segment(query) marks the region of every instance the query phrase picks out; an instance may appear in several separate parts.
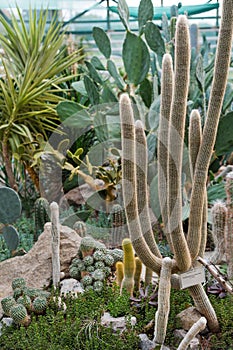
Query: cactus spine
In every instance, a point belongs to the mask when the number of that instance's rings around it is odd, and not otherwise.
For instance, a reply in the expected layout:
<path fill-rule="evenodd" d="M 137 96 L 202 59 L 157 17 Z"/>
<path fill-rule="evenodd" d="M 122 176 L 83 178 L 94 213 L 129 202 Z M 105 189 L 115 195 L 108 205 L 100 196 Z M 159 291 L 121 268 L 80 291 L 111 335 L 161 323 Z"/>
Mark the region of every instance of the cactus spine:
<path fill-rule="evenodd" d="M 184 16 L 180 16 L 177 21 L 175 44 L 175 67 L 174 86 L 172 91 L 171 114 L 168 133 L 168 144 L 169 154 L 164 160 L 168 165 L 167 175 L 168 183 L 167 189 L 168 195 L 167 209 L 168 213 L 168 228 L 171 239 L 174 258 L 171 263 L 172 275 L 178 271 L 186 271 L 194 264 L 198 255 L 203 253 L 206 237 L 202 238 L 203 232 L 206 236 L 205 224 L 206 220 L 206 186 L 209 164 L 212 154 L 216 136 L 219 118 L 226 85 L 231 52 L 233 25 L 233 7 L 232 0 L 224 0 L 222 18 L 216 55 L 214 72 L 214 76 L 203 134 L 196 159 L 193 177 L 193 186 L 191 196 L 189 223 L 187 239 L 184 234 L 182 224 L 182 200 L 181 173 L 185 116 L 189 77 L 189 68 L 190 54 L 189 35 L 187 21 Z M 138 201 L 139 193 L 144 193 L 147 189 L 143 181 L 139 182 L 137 178 L 138 174 L 147 174 L 147 169 L 138 172 L 136 157 L 136 143 L 140 143 L 135 129 L 133 113 L 129 97 L 124 93 L 120 99 L 120 113 L 122 133 L 122 182 L 123 196 L 130 236 L 135 252 L 144 264 L 160 275 L 162 263 L 161 257 L 156 254 L 144 235 L 144 225 L 148 226 L 148 222 L 145 223 L 141 221 Z M 197 285 L 189 288 L 197 308 L 206 317 L 210 330 L 214 332 L 218 331 L 219 327 L 216 315 L 202 286 Z M 136 129 L 142 126 L 138 121 Z M 177 279 L 173 276 L 172 281 Z M 139 183 L 142 187 L 138 189 Z"/>
<path fill-rule="evenodd" d="M 122 247 L 124 252 L 123 264 L 124 268 L 124 276 L 121 285 L 121 292 L 124 288 L 130 293 L 131 297 L 133 295 L 134 285 L 135 264 L 135 261 L 133 247 L 131 242 L 129 238 L 125 238 L 122 243 Z"/>

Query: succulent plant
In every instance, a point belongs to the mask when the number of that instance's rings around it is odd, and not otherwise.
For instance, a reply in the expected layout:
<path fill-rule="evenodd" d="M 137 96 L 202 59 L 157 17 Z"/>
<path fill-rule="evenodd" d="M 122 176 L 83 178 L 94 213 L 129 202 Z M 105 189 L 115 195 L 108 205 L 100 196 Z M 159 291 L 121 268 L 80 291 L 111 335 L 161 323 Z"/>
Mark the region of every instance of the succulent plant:
<path fill-rule="evenodd" d="M 85 266 L 87 267 L 93 265 L 94 261 L 94 260 L 93 256 L 89 255 L 87 256 L 83 259 L 83 261 Z M 73 262 L 72 263 L 73 265 Z"/>
<path fill-rule="evenodd" d="M 114 264 L 114 259 L 112 255 L 110 254 L 106 254 L 104 258 L 104 261 L 107 266 L 113 266 Z"/>
<path fill-rule="evenodd" d="M 85 237 L 87 232 L 86 225 L 83 221 L 76 221 L 73 226 L 73 228 L 77 234 L 81 237 Z"/>
<path fill-rule="evenodd" d="M 86 236 L 88 237 L 83 237 L 80 244 L 80 249 L 83 258 L 88 255 L 92 255 L 96 246 L 96 241 L 91 237 Z"/>
<path fill-rule="evenodd" d="M 2 308 L 4 313 L 8 316 L 10 316 L 10 311 L 12 307 L 12 306 L 16 305 L 16 303 L 15 299 L 11 296 L 6 296 L 8 297 L 3 298 L 1 301 Z"/>
<path fill-rule="evenodd" d="M 105 278 L 105 274 L 103 270 L 101 269 L 96 269 L 92 274 L 93 279 L 96 281 L 98 280 L 99 281 L 103 281 Z"/>
<path fill-rule="evenodd" d="M 89 275 L 87 275 L 83 277 L 81 281 L 84 287 L 86 288 L 88 286 L 92 285 L 93 281 L 93 278 Z"/>
<path fill-rule="evenodd" d="M 121 249 L 116 248 L 112 250 L 108 249 L 107 252 L 109 254 L 114 258 L 114 263 L 115 263 L 119 261 L 123 261 L 123 250 Z"/>
<path fill-rule="evenodd" d="M 105 263 L 102 261 L 96 261 L 94 264 L 95 269 L 103 269 L 105 267 Z"/>
<path fill-rule="evenodd" d="M 39 236 L 43 231 L 45 223 L 50 221 L 50 209 L 48 200 L 46 198 L 40 197 L 35 201 L 34 208 L 35 225 L 34 238 L 34 242 L 36 242 L 37 241 Z"/>
<path fill-rule="evenodd" d="M 12 289 L 15 290 L 16 288 L 20 288 L 21 289 L 25 287 L 26 285 L 25 279 L 21 277 L 20 277 L 13 279 L 12 284 Z"/>
<path fill-rule="evenodd" d="M 103 251 L 97 250 L 96 250 L 93 255 L 94 260 L 97 261 L 104 261 L 105 255 Z"/>
<path fill-rule="evenodd" d="M 11 316 L 13 320 L 16 324 L 21 324 L 25 326 L 27 326 L 29 325 L 31 320 L 24 305 L 20 304 L 15 304 L 17 305 L 12 306 L 11 311 Z"/>
<path fill-rule="evenodd" d="M 45 311 L 48 304 L 48 303 L 45 297 L 39 296 L 35 298 L 32 304 L 32 308 L 35 313 L 37 314 L 41 314 Z"/>
<path fill-rule="evenodd" d="M 20 304 L 22 304 L 27 310 L 31 310 L 32 302 L 30 297 L 26 295 L 24 295 L 20 296 L 17 300 L 17 303 Z"/>
<path fill-rule="evenodd" d="M 81 274 L 79 268 L 76 266 L 70 265 L 69 271 L 70 277 L 71 277 L 78 280 L 81 278 Z"/>
<path fill-rule="evenodd" d="M 23 290 L 20 288 L 15 288 L 13 292 L 13 296 L 16 301 L 23 293 Z"/>
<path fill-rule="evenodd" d="M 98 280 L 94 282 L 93 287 L 94 291 L 98 292 L 102 292 L 103 288 L 104 285 L 102 281 Z"/>
<path fill-rule="evenodd" d="M 95 268 L 94 266 L 87 266 L 86 271 L 90 273 L 94 272 Z"/>

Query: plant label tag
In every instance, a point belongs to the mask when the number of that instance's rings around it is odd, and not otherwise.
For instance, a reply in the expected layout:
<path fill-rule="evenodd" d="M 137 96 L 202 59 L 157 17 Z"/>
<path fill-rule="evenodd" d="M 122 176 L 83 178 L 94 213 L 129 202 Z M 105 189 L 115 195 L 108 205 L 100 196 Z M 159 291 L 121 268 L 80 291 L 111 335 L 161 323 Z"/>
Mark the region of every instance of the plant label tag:
<path fill-rule="evenodd" d="M 180 276 L 180 288 L 183 289 L 205 282 L 205 272 L 204 267 L 197 267 L 193 268 L 184 273 L 181 273 Z"/>

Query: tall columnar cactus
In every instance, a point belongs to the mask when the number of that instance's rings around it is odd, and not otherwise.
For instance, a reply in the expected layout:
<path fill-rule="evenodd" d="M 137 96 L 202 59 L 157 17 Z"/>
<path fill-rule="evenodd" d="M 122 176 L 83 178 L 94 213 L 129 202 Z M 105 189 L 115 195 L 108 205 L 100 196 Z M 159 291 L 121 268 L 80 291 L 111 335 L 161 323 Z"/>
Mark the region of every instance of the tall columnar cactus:
<path fill-rule="evenodd" d="M 50 211 L 48 199 L 41 197 L 35 201 L 34 208 L 35 225 L 34 238 L 34 242 L 36 242 L 37 241 L 39 236 L 43 231 L 45 223 L 50 221 Z"/>
<path fill-rule="evenodd" d="M 81 221 L 76 221 L 73 226 L 73 228 L 77 234 L 81 237 L 85 237 L 87 232 L 87 230 L 85 222 Z"/>
<path fill-rule="evenodd" d="M 117 204 L 113 205 L 111 210 L 109 216 L 111 227 L 111 231 L 110 244 L 112 248 L 120 247 L 123 239 L 127 237 L 126 227 L 126 223 L 124 210 L 121 205 Z"/>
<path fill-rule="evenodd" d="M 138 291 L 140 288 L 141 277 L 142 269 L 142 264 L 141 260 L 137 257 L 135 257 L 135 265 L 134 282 L 134 291 Z"/>
<path fill-rule="evenodd" d="M 226 189 L 227 199 L 226 203 L 227 207 L 227 219 L 226 238 L 226 250 L 228 269 L 228 278 L 232 280 L 233 278 L 233 172 L 230 172 L 226 177 Z"/>
<path fill-rule="evenodd" d="M 10 224 L 16 221 L 21 214 L 21 210 L 22 208 L 20 199 L 17 193 L 13 189 L 6 187 L 0 187 L 0 223 L 3 224 L 0 228 L 0 233 L 2 233 L 5 240 L 7 246 L 10 251 L 13 251 L 17 249 L 19 242 L 19 236 L 18 232 L 15 227 Z"/>
<path fill-rule="evenodd" d="M 214 204 L 211 210 L 212 218 L 212 233 L 214 241 L 215 247 L 214 253 L 211 257 L 211 261 L 215 264 L 219 264 L 223 261 L 225 260 L 225 252 L 226 246 L 225 237 L 227 218 L 227 209 L 225 203 L 219 201 L 219 202 L 214 203 Z"/>
<path fill-rule="evenodd" d="M 124 252 L 123 264 L 124 270 L 124 276 L 121 285 L 121 290 L 125 289 L 129 292 L 132 297 L 134 289 L 134 284 L 135 264 L 135 260 L 133 247 L 130 239 L 126 238 L 125 238 L 122 243 L 122 247 Z"/>
<path fill-rule="evenodd" d="M 185 237 L 182 224 L 182 189 L 181 182 L 185 119 L 187 108 L 187 98 L 189 82 L 190 54 L 189 33 L 187 20 L 185 16 L 178 16 L 175 39 L 175 60 L 174 83 L 172 71 L 171 58 L 166 55 L 163 60 L 162 77 L 166 75 L 166 66 L 169 70 L 169 79 L 161 78 L 164 85 L 161 90 L 166 92 L 166 83 L 171 95 L 171 100 L 162 93 L 161 110 L 161 120 L 165 119 L 162 107 L 167 109 L 166 119 L 164 123 L 168 125 L 167 129 L 162 127 L 163 139 L 159 138 L 162 143 L 165 137 L 165 146 L 168 150 L 163 158 L 160 152 L 158 156 L 159 162 L 158 166 L 163 169 L 166 187 L 158 185 L 159 191 L 165 190 L 168 200 L 162 199 L 159 206 L 164 207 L 166 228 L 168 239 L 175 256 L 170 263 L 172 284 L 177 286 L 177 277 L 174 273 L 187 271 L 196 262 L 196 258 L 203 253 L 206 231 L 206 185 L 209 165 L 213 150 L 226 84 L 231 52 L 233 25 L 233 5 L 232 0 L 224 0 L 221 25 L 217 47 L 212 88 L 201 142 L 197 145 L 197 154 L 193 163 L 193 185 L 192 189 L 188 233 Z M 122 180 L 123 196 L 129 233 L 135 252 L 144 264 L 160 275 L 162 260 L 158 248 L 151 232 L 150 218 L 146 215 L 140 215 L 146 213 L 148 206 L 148 196 L 144 196 L 144 211 L 140 202 L 140 195 L 147 193 L 147 185 L 140 177 L 147 177 L 147 168 L 140 160 L 137 154 L 139 149 L 143 149 L 146 155 L 146 141 L 142 142 L 143 127 L 141 122 L 137 121 L 135 126 L 131 104 L 128 95 L 123 94 L 120 99 L 120 111 L 122 134 Z M 216 315 L 201 284 L 188 287 L 197 308 L 206 318 L 212 332 L 218 331 L 219 327 Z M 167 97 L 168 103 L 165 108 L 163 98 Z M 164 198 L 164 194 L 160 194 L 159 198 Z"/>
<path fill-rule="evenodd" d="M 53 201 L 50 205 L 51 217 L 51 232 L 52 258 L 52 278 L 54 287 L 57 287 L 60 282 L 60 277 L 61 273 L 60 268 L 60 232 L 59 211 L 59 207 L 57 203 Z"/>
<path fill-rule="evenodd" d="M 119 287 L 121 287 L 122 281 L 124 277 L 124 265 L 122 261 L 118 261 L 116 264 L 116 282 Z"/>

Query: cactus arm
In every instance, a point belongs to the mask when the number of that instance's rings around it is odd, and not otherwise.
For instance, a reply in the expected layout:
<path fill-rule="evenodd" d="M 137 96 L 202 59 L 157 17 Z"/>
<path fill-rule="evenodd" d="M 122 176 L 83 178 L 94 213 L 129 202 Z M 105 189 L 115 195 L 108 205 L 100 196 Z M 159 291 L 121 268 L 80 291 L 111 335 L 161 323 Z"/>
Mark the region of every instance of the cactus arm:
<path fill-rule="evenodd" d="M 194 109 L 191 113 L 190 117 L 189 136 L 189 149 L 190 165 L 190 169 L 192 181 L 193 181 L 193 178 L 195 170 L 196 162 L 202 139 L 201 117 L 199 111 Z M 208 208 L 207 193 L 205 188 L 204 190 L 204 199 L 202 217 L 201 239 L 199 251 L 198 256 L 204 257 L 204 252 L 205 252 L 207 236 L 207 212 Z"/>
<path fill-rule="evenodd" d="M 57 203 L 53 201 L 50 205 L 51 217 L 51 225 L 52 245 L 52 275 L 53 283 L 54 287 L 57 287 L 60 282 L 60 233 L 59 212 L 59 208 Z"/>
<path fill-rule="evenodd" d="M 158 308 L 156 312 L 155 319 L 154 342 L 158 344 L 163 344 L 165 339 L 168 319 L 169 314 L 170 310 L 170 299 L 171 281 L 172 261 L 168 256 L 162 260 L 162 265 L 159 283 L 158 296 Z"/>
<path fill-rule="evenodd" d="M 190 61 L 190 49 L 189 30 L 186 16 L 179 16 L 177 22 L 177 26 L 175 38 L 175 62 L 174 83 L 174 87 L 171 110 L 171 123 L 169 131 L 168 150 L 169 150 L 168 165 L 168 220 L 169 218 L 168 227 L 170 232 L 175 259 L 181 272 L 189 269 L 191 265 L 191 259 L 187 243 L 184 234 L 182 224 L 182 190 L 181 186 L 182 166 L 182 160 L 185 125 L 189 81 Z"/>
<path fill-rule="evenodd" d="M 161 211 L 162 220 L 164 225 L 164 232 L 166 236 L 171 249 L 172 249 L 172 244 L 170 234 L 167 226 L 168 222 L 167 192 L 168 176 L 168 137 L 169 123 L 171 112 L 171 107 L 173 88 L 173 75 L 172 58 L 170 54 L 164 54 L 162 64 L 161 87 L 161 94 L 160 117 L 158 136 L 158 182 L 159 184 L 158 189 L 159 199 Z"/>
<path fill-rule="evenodd" d="M 227 219 L 226 238 L 226 253 L 228 266 L 227 271 L 228 277 L 231 281 L 233 278 L 233 171 L 226 176 L 226 189 L 227 199 L 226 203 L 227 207 Z"/>
<path fill-rule="evenodd" d="M 227 210 L 226 205 L 222 202 L 219 201 L 215 203 L 214 204 L 211 210 L 212 218 L 212 233 L 215 246 L 215 249 L 213 254 L 211 257 L 211 261 L 215 264 L 219 264 L 223 261 L 225 252 L 225 234 L 227 215 Z"/>
<path fill-rule="evenodd" d="M 135 129 L 136 145 L 135 149 L 136 153 L 136 169 L 137 185 L 137 189 L 138 209 L 140 222 L 142 233 L 149 248 L 154 255 L 160 258 L 162 257 L 158 247 L 155 240 L 151 225 L 149 210 L 149 205 L 148 207 L 149 199 L 147 179 L 148 158 L 147 149 L 146 139 L 143 126 L 140 120 L 137 120 L 135 124 Z"/>
<path fill-rule="evenodd" d="M 133 247 L 131 242 L 129 238 L 125 238 L 122 243 L 122 247 L 124 252 L 123 264 L 124 268 L 124 276 L 121 285 L 121 292 L 124 288 L 125 289 L 129 292 L 131 296 L 133 296 L 134 286 L 134 281 L 135 267 L 136 269 L 134 254 Z"/>
<path fill-rule="evenodd" d="M 197 158 L 195 170 L 193 187 L 190 206 L 189 228 L 187 240 L 191 255 L 193 260 L 197 257 L 200 247 L 201 238 L 202 216 L 205 189 L 207 178 L 209 163 L 211 158 L 216 136 L 220 114 L 226 86 L 231 53 L 233 26 L 233 5 L 232 0 L 225 0 L 223 3 L 222 17 L 217 47 L 213 80 L 206 120 L 203 133 L 203 137 L 199 153 Z"/>
<path fill-rule="evenodd" d="M 137 257 L 135 257 L 135 265 L 134 282 L 134 291 L 138 291 L 140 289 L 140 285 L 142 269 L 142 264 L 141 260 Z"/>
<path fill-rule="evenodd" d="M 201 284 L 199 284 L 188 288 L 189 292 L 193 299 L 196 307 L 199 312 L 203 315 L 204 315 L 207 320 L 210 331 L 215 333 L 219 331 L 219 325 L 216 314 L 209 300 L 208 296 L 207 296 L 203 287 Z"/>
<path fill-rule="evenodd" d="M 124 205 L 126 212 L 126 217 L 130 236 L 136 253 L 143 263 L 157 273 L 160 273 L 161 263 L 161 259 L 152 254 L 142 234 L 138 212 L 137 201 L 137 195 L 136 188 L 137 184 L 136 180 L 135 157 L 135 133 L 133 113 L 130 100 L 127 94 L 122 94 L 120 98 L 120 112 L 122 136 L 122 185 Z"/>
<path fill-rule="evenodd" d="M 124 275 L 124 267 L 123 262 L 119 261 L 116 264 L 116 282 L 119 287 L 121 287 L 122 282 Z"/>
<path fill-rule="evenodd" d="M 207 321 L 205 317 L 201 317 L 198 321 L 194 323 L 192 327 L 191 327 L 187 333 L 184 338 L 179 345 L 178 349 L 176 350 L 185 350 L 189 347 L 188 346 L 194 337 L 201 331 L 205 329 Z"/>

